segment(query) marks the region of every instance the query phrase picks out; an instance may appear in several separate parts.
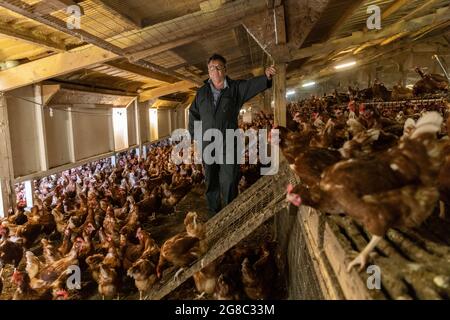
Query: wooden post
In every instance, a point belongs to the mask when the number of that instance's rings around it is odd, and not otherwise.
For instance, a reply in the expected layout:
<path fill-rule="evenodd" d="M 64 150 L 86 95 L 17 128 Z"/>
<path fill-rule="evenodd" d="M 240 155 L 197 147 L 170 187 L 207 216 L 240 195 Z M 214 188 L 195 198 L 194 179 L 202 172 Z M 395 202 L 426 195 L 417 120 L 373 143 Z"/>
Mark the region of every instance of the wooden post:
<path fill-rule="evenodd" d="M 263 108 L 264 112 L 269 113 L 273 112 L 272 111 L 272 107 L 271 103 L 272 99 L 272 94 L 271 90 L 266 90 L 265 92 L 264 90 L 263 104 Z"/>
<path fill-rule="evenodd" d="M 0 95 L 0 191 L 1 195 L 0 200 L 0 216 L 7 216 L 9 208 L 15 205 L 16 199 L 15 201 L 14 183 L 13 185 L 14 176 L 12 155 L 10 135 L 6 100 L 2 92 Z"/>
<path fill-rule="evenodd" d="M 77 162 L 76 161 L 75 148 L 74 139 L 73 122 L 72 107 L 68 107 L 68 114 L 67 112 L 68 120 L 68 141 L 69 149 L 70 161 L 73 163 Z"/>
<path fill-rule="evenodd" d="M 45 124 L 44 108 L 43 104 L 42 91 L 41 85 L 34 85 L 34 99 L 36 103 L 35 106 L 36 117 L 38 146 L 40 163 L 40 171 L 47 171 L 49 168 L 47 149 L 46 133 Z"/>
<path fill-rule="evenodd" d="M 276 75 L 274 76 L 273 83 L 273 92 L 275 104 L 274 109 L 274 125 L 286 126 L 286 63 L 276 63 L 275 67 L 277 71 Z"/>

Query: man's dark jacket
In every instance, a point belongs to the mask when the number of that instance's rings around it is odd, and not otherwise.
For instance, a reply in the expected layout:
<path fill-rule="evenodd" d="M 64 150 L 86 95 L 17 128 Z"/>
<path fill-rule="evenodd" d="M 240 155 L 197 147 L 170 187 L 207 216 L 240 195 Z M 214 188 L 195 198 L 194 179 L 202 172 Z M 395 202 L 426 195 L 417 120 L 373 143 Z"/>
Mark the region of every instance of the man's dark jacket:
<path fill-rule="evenodd" d="M 189 132 L 194 140 L 194 121 L 202 121 L 202 138 L 205 131 L 212 128 L 218 129 L 222 132 L 224 141 L 226 137 L 225 130 L 230 129 L 236 130 L 238 127 L 238 115 L 243 104 L 264 90 L 271 87 L 272 81 L 267 79 L 265 75 L 246 80 L 233 80 L 227 77 L 227 81 L 228 87 L 222 90 L 215 107 L 213 100 L 213 94 L 208 80 L 206 80 L 204 85 L 199 89 L 189 111 Z M 205 142 L 202 146 L 205 147 Z"/>

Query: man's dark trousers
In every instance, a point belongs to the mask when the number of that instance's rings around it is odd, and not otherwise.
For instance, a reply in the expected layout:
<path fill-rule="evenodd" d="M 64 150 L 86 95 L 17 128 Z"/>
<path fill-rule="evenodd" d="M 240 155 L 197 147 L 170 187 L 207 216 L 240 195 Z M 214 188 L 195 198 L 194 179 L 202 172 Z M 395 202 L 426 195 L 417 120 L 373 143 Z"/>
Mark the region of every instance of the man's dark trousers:
<path fill-rule="evenodd" d="M 238 193 L 239 164 L 212 164 L 208 165 L 204 164 L 205 174 L 206 194 L 209 210 L 209 215 L 212 216 L 219 212 L 222 208 L 221 203 L 225 207 L 237 197 Z"/>

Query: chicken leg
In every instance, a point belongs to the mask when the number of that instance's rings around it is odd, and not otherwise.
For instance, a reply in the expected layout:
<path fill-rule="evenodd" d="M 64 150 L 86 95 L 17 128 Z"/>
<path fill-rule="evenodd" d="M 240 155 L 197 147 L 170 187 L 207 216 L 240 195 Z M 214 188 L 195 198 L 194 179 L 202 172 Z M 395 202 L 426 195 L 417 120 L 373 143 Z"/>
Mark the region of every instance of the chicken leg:
<path fill-rule="evenodd" d="M 373 234 L 372 238 L 368 244 L 363 250 L 354 260 L 350 262 L 347 268 L 347 272 L 350 272 L 354 266 L 359 265 L 360 265 L 360 267 L 358 271 L 361 272 L 365 266 L 367 262 L 368 257 L 371 251 L 375 248 L 377 244 L 381 241 L 382 237 L 374 235 Z"/>
<path fill-rule="evenodd" d="M 196 296 L 195 300 L 199 300 L 204 299 L 204 297 L 206 294 L 206 292 L 202 292 L 200 295 L 196 295 Z"/>
<path fill-rule="evenodd" d="M 174 280 L 178 282 L 179 280 L 179 276 L 184 270 L 184 268 L 180 268 L 175 274 L 174 276 Z"/>

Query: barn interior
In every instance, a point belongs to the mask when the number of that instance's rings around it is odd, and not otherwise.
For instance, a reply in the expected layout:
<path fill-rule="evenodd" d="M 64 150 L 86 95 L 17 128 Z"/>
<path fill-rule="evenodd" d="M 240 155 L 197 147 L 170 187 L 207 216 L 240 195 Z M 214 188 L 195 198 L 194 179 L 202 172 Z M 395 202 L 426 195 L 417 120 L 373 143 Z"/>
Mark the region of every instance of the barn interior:
<path fill-rule="evenodd" d="M 71 299 L 187 299 L 248 300 L 272 299 L 333 300 L 450 299 L 450 119 L 450 3 L 445 0 L 106 0 L 0 0 L 0 300 Z M 262 162 L 240 164 L 239 196 L 213 217 L 208 217 L 202 164 L 174 164 L 170 156 L 176 142 L 170 137 L 175 130 L 188 128 L 190 106 L 208 77 L 208 58 L 216 52 L 227 58 L 226 71 L 229 78 L 245 80 L 264 75 L 267 67 L 275 66 L 272 87 L 244 103 L 239 115 L 240 129 L 278 129 L 280 144 L 270 149 L 276 155 L 277 173 L 261 176 Z M 173 249 L 175 240 L 195 239 L 195 254 L 187 249 L 162 265 L 162 251 Z M 199 226 L 202 232 L 191 236 L 189 229 Z"/>

